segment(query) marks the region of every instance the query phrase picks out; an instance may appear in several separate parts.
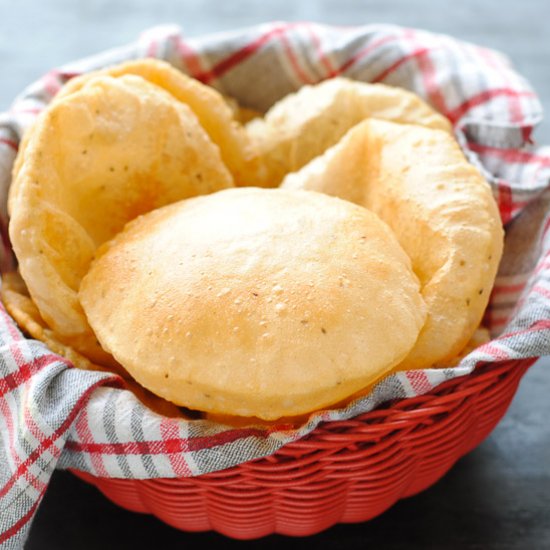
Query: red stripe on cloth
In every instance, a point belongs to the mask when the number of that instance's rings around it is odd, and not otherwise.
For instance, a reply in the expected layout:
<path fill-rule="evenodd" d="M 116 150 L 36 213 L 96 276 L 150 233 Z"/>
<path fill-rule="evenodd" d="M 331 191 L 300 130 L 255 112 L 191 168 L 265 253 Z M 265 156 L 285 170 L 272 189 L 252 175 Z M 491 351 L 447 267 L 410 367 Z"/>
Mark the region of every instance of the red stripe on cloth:
<path fill-rule="evenodd" d="M 34 108 L 28 107 L 30 108 L 17 108 L 12 111 L 16 113 L 17 113 L 37 115 L 41 113 L 43 109 L 43 107 L 39 108 L 38 107 Z"/>
<path fill-rule="evenodd" d="M 514 201 L 514 213 L 516 213 L 524 209 L 529 203 L 529 201 Z"/>
<path fill-rule="evenodd" d="M 539 294 L 548 298 L 550 298 L 550 290 L 539 285 L 534 285 L 533 287 L 533 291 L 537 292 Z"/>
<path fill-rule="evenodd" d="M 87 409 L 83 409 L 76 420 L 75 429 L 78 437 L 86 441 L 92 441 L 94 438 L 89 427 Z M 102 459 L 101 456 L 93 455 L 89 457 L 96 474 L 101 477 L 108 477 L 108 474 Z"/>
<path fill-rule="evenodd" d="M 421 371 L 409 371 L 405 373 L 408 380 L 416 394 L 424 393 L 432 388 L 432 387 L 426 374 Z"/>
<path fill-rule="evenodd" d="M 492 294 L 515 293 L 519 292 L 526 286 L 526 280 L 524 282 L 512 285 L 500 285 L 493 288 Z"/>
<path fill-rule="evenodd" d="M 315 29 L 311 24 L 306 23 L 305 25 L 308 32 L 310 36 L 319 60 L 320 64 L 325 68 L 326 72 L 325 78 L 330 78 L 334 77 L 338 73 L 330 60 L 328 56 L 323 50 L 320 38 Z"/>
<path fill-rule="evenodd" d="M 521 101 L 520 97 L 516 94 L 507 95 L 509 112 L 510 114 L 510 121 L 515 124 L 522 123 L 524 119 L 524 115 L 521 106 Z"/>
<path fill-rule="evenodd" d="M 350 69 L 350 68 L 364 57 L 372 52 L 378 48 L 390 42 L 393 42 L 400 39 L 402 37 L 399 35 L 393 35 L 391 36 L 384 36 L 384 37 L 374 41 L 364 48 L 358 51 L 343 64 L 338 68 L 336 69 L 335 76 L 344 72 Z"/>
<path fill-rule="evenodd" d="M 261 35 L 251 42 L 227 57 L 219 62 L 207 73 L 197 75 L 196 78 L 205 83 L 209 82 L 214 78 L 218 78 L 231 69 L 244 61 L 271 40 L 280 36 L 295 27 L 299 26 L 299 23 L 295 23 L 278 26 L 273 28 Z"/>
<path fill-rule="evenodd" d="M 178 51 L 183 62 L 187 67 L 189 76 L 199 79 L 198 77 L 202 74 L 206 74 L 210 75 L 210 73 L 204 69 L 201 58 L 189 44 L 180 37 L 179 36 L 176 43 Z M 214 79 L 214 74 L 209 77 Z"/>
<path fill-rule="evenodd" d="M 427 50 L 426 54 L 423 54 L 416 57 L 416 61 L 423 78 L 426 95 L 429 101 L 439 112 L 444 113 L 448 110 L 445 97 L 437 80 L 437 76 L 438 72 L 435 67 L 430 55 L 436 48 L 432 47 Z M 416 40 L 416 31 L 412 30 L 409 30 L 408 34 L 414 43 Z"/>
<path fill-rule="evenodd" d="M 372 80 L 374 83 L 382 81 L 386 79 L 390 74 L 394 72 L 402 65 L 412 60 L 420 58 L 430 53 L 433 50 L 429 48 L 420 48 L 399 59 L 380 73 L 374 78 Z"/>
<path fill-rule="evenodd" d="M 125 454 L 138 455 L 145 453 L 153 455 L 203 450 L 222 445 L 247 437 L 257 437 L 266 438 L 273 431 L 279 431 L 275 429 L 262 430 L 251 428 L 249 429 L 242 429 L 228 430 L 211 436 L 197 437 L 186 439 L 179 437 L 159 441 L 112 443 L 99 443 L 70 441 L 66 443 L 66 448 L 72 451 L 92 454 L 115 455 Z"/>
<path fill-rule="evenodd" d="M 0 379 L 0 399 L 6 394 L 21 386 L 30 378 L 32 374 L 40 369 L 34 361 L 30 363 L 25 363 L 19 367 L 17 371 L 11 373 Z"/>
<path fill-rule="evenodd" d="M 516 294 L 525 288 L 527 282 L 523 283 L 519 283 L 516 285 L 500 285 L 493 290 L 493 294 L 503 293 L 503 294 L 507 292 Z M 507 323 L 511 316 L 509 315 L 498 317 L 491 317 L 491 327 L 501 326 Z M 533 272 L 535 275 L 541 271 L 550 267 L 550 251 L 546 256 L 546 260 L 539 264 L 537 266 Z M 533 324 L 534 330 L 538 330 L 540 328 L 550 328 L 550 323 L 547 327 L 544 321 Z M 492 305 L 485 311 L 488 312 L 498 309 L 496 305 Z M 525 300 L 523 299 L 516 302 L 515 307 L 521 307 Z M 549 291 L 543 287 L 536 285 L 533 290 L 537 291 L 536 288 L 544 289 L 543 293 Z M 510 314 L 512 307 L 507 307 Z M 504 335 L 501 337 L 506 338 L 511 335 Z M 523 331 L 518 333 L 523 335 Z M 532 330 L 530 327 L 527 331 Z"/>
<path fill-rule="evenodd" d="M 492 358 L 496 360 L 507 360 L 511 358 L 507 352 L 500 348 L 490 343 L 481 346 L 478 350 L 479 352 L 491 355 Z"/>
<path fill-rule="evenodd" d="M 82 74 L 81 72 L 69 71 L 62 71 L 58 69 L 52 69 L 42 78 L 42 82 L 46 90 L 50 96 L 55 96 L 63 86 L 66 81 L 71 79 Z"/>
<path fill-rule="evenodd" d="M 524 143 L 531 144 L 531 146 L 534 142 L 532 138 L 533 127 L 531 126 L 522 126 L 521 130 Z"/>
<path fill-rule="evenodd" d="M 47 354 L 28 362 L 24 361 L 16 344 L 10 345 L 10 353 L 15 357 L 19 367 L 17 371 L 9 374 L 0 380 L 0 399 L 7 393 L 22 385 L 29 380 L 31 376 L 39 371 L 53 361 L 60 361 L 69 364 L 66 360 L 54 354 Z"/>
<path fill-rule="evenodd" d="M 186 475 L 192 475 L 192 471 L 188 463 L 185 458 L 184 451 L 168 453 L 168 458 L 172 467 L 173 471 L 185 476 Z M 180 435 L 178 425 L 172 419 L 166 418 L 162 418 L 160 425 L 160 430 L 163 440 L 170 441 L 176 440 Z M 182 441 L 186 441 L 184 438 Z"/>
<path fill-rule="evenodd" d="M 500 73 L 508 68 L 503 64 L 501 60 L 492 50 L 479 46 L 474 45 L 470 45 L 474 49 L 478 56 L 484 59 L 487 64 L 491 67 L 497 69 Z"/>
<path fill-rule="evenodd" d="M 503 225 L 504 225 L 512 219 L 513 204 L 512 197 L 512 192 L 510 186 L 502 180 L 498 180 L 498 205 Z"/>
<path fill-rule="evenodd" d="M 511 95 L 513 96 L 508 96 L 509 109 L 510 113 L 510 118 L 511 122 L 516 124 L 523 122 L 524 118 L 523 112 L 521 106 L 520 98 L 516 95 Z"/>
<path fill-rule="evenodd" d="M 18 519 L 19 520 L 6 530 L 0 533 L 0 544 L 4 543 L 21 531 L 21 530 L 33 517 L 36 510 L 44 495 L 45 488 L 29 509 L 23 516 Z"/>
<path fill-rule="evenodd" d="M 16 152 L 18 151 L 18 145 L 15 141 L 7 139 L 8 138 L 0 138 L 0 144 L 2 144 L 6 145 L 12 149 Z"/>
<path fill-rule="evenodd" d="M 534 92 L 523 91 L 519 91 L 509 88 L 495 88 L 493 89 L 485 90 L 476 95 L 471 97 L 460 105 L 452 109 L 445 112 L 445 114 L 454 124 L 473 108 L 488 102 L 497 97 L 504 96 L 535 97 Z"/>
<path fill-rule="evenodd" d="M 516 331 L 509 333 L 504 334 L 496 338 L 495 341 L 504 340 L 516 336 L 520 336 L 531 332 L 535 332 L 543 330 L 550 330 L 550 320 L 543 319 L 535 322 L 527 328 Z"/>
<path fill-rule="evenodd" d="M 39 441 L 44 437 L 44 433 L 40 429 L 32 417 L 29 406 L 24 406 L 24 413 L 23 417 L 26 425 L 29 429 L 30 433 Z M 36 491 L 41 492 L 45 490 L 47 484 L 42 481 L 29 470 L 24 474 L 29 484 L 33 486 Z M 58 458 L 61 452 L 54 444 L 54 452 L 51 454 L 56 458 Z"/>
<path fill-rule="evenodd" d="M 13 418 L 12 411 L 6 399 L 0 399 L 0 413 L 4 419 L 7 430 L 8 438 L 8 448 L 13 464 L 18 468 L 22 461 L 17 452 L 16 443 L 16 427 Z M 7 467 L 7 465 L 3 465 L 3 467 Z"/>
<path fill-rule="evenodd" d="M 50 448 L 54 443 L 58 439 L 68 430 L 77 415 L 80 411 L 82 407 L 90 397 L 93 390 L 111 379 L 105 379 L 97 382 L 88 388 L 86 392 L 79 398 L 72 410 L 59 427 L 49 436 L 42 441 L 29 455 L 25 461 L 21 463 L 8 481 L 0 490 L 0 498 L 4 496 L 11 488 L 19 477 L 25 474 L 28 469 L 38 458 L 42 453 Z"/>
<path fill-rule="evenodd" d="M 492 67 L 502 75 L 506 74 L 507 68 L 499 58 L 495 54 L 495 53 L 488 49 L 480 47 L 475 47 L 478 53 L 486 62 L 491 67 Z M 523 118 L 523 112 L 521 106 L 520 94 L 506 94 L 505 96 L 508 100 L 508 106 L 511 122 L 516 123 L 521 122 Z"/>
<path fill-rule="evenodd" d="M 296 56 L 296 53 L 293 48 L 286 34 L 281 34 L 281 41 L 283 45 L 284 52 L 289 60 L 293 70 L 296 75 L 301 83 L 306 84 L 311 84 L 315 81 L 309 77 L 303 70 L 300 65 Z"/>
<path fill-rule="evenodd" d="M 57 71 L 59 76 L 63 81 L 67 81 L 71 79 L 81 75 L 83 73 L 80 71 Z"/>
<path fill-rule="evenodd" d="M 538 264 L 534 271 L 535 276 L 536 275 L 540 273 L 540 272 L 550 268 L 550 250 L 544 257 L 542 262 Z"/>
<path fill-rule="evenodd" d="M 147 48 L 146 53 L 146 57 L 156 57 L 156 56 L 158 49 L 158 43 L 157 39 L 152 39 Z"/>
<path fill-rule="evenodd" d="M 469 149 L 476 153 L 490 155 L 494 156 L 511 163 L 540 163 L 544 166 L 550 166 L 550 156 L 544 156 L 529 152 L 516 149 L 499 148 L 468 141 L 468 145 Z"/>
<path fill-rule="evenodd" d="M 47 73 L 43 76 L 41 80 L 43 87 L 48 94 L 52 97 L 58 93 L 62 86 L 62 84 L 59 80 L 59 72 L 56 70 L 52 70 Z"/>
<path fill-rule="evenodd" d="M 179 438 L 174 439 L 168 439 L 161 441 L 110 443 L 100 443 L 77 441 L 68 441 L 66 447 L 69 451 L 82 452 L 92 455 L 92 461 L 95 455 L 141 455 L 145 454 L 154 455 L 184 452 L 189 450 L 187 442 Z"/>

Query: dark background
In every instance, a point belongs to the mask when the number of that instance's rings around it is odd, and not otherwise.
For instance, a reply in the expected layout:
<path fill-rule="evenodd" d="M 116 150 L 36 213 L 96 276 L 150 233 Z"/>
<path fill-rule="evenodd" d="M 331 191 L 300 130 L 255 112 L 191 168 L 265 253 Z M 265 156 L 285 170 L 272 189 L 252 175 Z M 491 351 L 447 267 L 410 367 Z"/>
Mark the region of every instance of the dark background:
<path fill-rule="evenodd" d="M 64 472 L 56 473 L 35 521 L 26 547 L 33 550 L 162 548 L 167 545 L 194 548 L 218 544 L 223 548 L 301 548 L 308 543 L 317 548 L 362 548 L 368 545 L 382 549 L 546 550 L 550 548 L 550 410 L 550 359 L 538 362 L 525 377 L 509 413 L 485 443 L 459 463 L 442 481 L 421 495 L 402 501 L 381 517 L 365 524 L 337 526 L 306 541 L 277 536 L 249 543 L 232 541 L 216 534 L 188 534 L 175 531 L 151 517 L 128 513 L 109 503 L 100 493 Z M 0 110 L 6 109 L 15 95 L 24 87 L 52 67 L 74 59 L 135 40 L 143 29 L 159 23 L 177 22 L 189 36 L 235 28 L 272 20 L 307 20 L 336 24 L 363 24 L 381 22 L 412 26 L 445 33 L 505 52 L 539 94 L 546 111 L 550 111 L 550 3 L 546 0 L 460 0 L 448 1 L 424 0 L 321 0 L 317 2 L 294 0 L 265 1 L 235 0 L 226 3 L 221 0 L 89 0 L 80 2 L 71 0 L 0 0 Z M 550 123 L 546 120 L 533 136 L 541 143 L 550 144 Z"/>

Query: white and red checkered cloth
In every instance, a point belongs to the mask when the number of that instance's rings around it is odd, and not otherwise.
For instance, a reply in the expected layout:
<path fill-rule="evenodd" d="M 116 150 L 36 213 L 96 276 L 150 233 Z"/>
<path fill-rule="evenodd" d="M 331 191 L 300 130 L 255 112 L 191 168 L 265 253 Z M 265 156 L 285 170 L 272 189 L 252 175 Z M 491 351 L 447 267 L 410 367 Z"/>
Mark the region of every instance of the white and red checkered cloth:
<path fill-rule="evenodd" d="M 276 23 L 194 39 L 184 39 L 176 27 L 161 27 L 145 33 L 137 43 L 53 70 L 22 93 L 8 113 L 0 114 L 0 192 L 1 266 L 4 270 L 13 265 L 7 234 L 6 199 L 12 165 L 23 132 L 69 77 L 132 58 L 151 56 L 165 59 L 183 71 L 238 99 L 242 105 L 261 110 L 306 83 L 313 83 L 337 75 L 400 86 L 415 92 L 452 120 L 458 138 L 470 160 L 480 167 L 492 186 L 507 232 L 504 256 L 486 317 L 494 339 L 466 357 L 456 369 L 403 372 L 386 378 L 370 394 L 344 409 L 321 412 L 297 429 L 290 427 L 232 429 L 205 421 L 186 421 L 161 417 L 144 407 L 116 376 L 74 369 L 66 360 L 50 352 L 42 343 L 25 339 L 5 311 L 0 307 L 0 546 L 18 548 L 23 544 L 31 521 L 55 468 L 73 468 L 103 477 L 142 478 L 197 476 L 267 455 L 312 431 L 320 421 L 345 419 L 370 410 L 383 401 L 423 394 L 449 378 L 466 375 L 477 365 L 550 354 L 550 148 L 534 148 L 530 142 L 531 130 L 542 118 L 540 102 L 528 84 L 501 54 L 444 36 L 393 26 L 337 28 L 307 23 Z"/>

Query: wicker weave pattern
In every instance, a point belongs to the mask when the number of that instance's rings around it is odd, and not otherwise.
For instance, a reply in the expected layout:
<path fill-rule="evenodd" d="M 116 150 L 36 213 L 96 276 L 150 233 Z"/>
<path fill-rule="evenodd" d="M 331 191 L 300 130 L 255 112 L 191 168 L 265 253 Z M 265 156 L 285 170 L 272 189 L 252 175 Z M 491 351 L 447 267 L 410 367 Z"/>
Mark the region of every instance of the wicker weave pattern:
<path fill-rule="evenodd" d="M 533 360 L 507 362 L 497 367 L 479 367 L 473 375 L 448 381 L 429 394 L 394 402 L 351 420 L 323 424 L 307 437 L 284 447 L 274 455 L 226 470 L 193 478 L 140 480 L 97 478 L 83 472 L 73 472 L 97 487 L 116 504 L 133 511 L 151 513 L 174 527 L 187 531 L 214 530 L 232 537 L 244 539 L 255 538 L 273 533 L 300 536 L 317 533 L 339 522 L 361 522 L 379 515 L 398 500 L 426 489 L 446 473 L 457 460 L 484 440 L 507 410 L 521 378 Z"/>

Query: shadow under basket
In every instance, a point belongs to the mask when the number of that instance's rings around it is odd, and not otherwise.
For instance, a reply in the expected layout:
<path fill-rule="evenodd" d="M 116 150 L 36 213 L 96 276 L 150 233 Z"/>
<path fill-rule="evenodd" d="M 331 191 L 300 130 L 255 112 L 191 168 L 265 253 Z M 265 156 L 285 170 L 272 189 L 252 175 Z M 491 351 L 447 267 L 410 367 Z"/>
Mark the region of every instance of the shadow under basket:
<path fill-rule="evenodd" d="M 287 445 L 271 456 L 239 465 L 229 469 L 192 478 L 143 480 L 100 478 L 78 471 L 73 474 L 97 487 L 113 502 L 131 511 L 153 514 L 168 524 L 184 531 L 216 531 L 233 538 L 252 539 L 275 533 L 294 536 L 312 535 L 339 523 L 362 522 L 378 516 L 400 499 L 423 491 L 443 476 L 459 458 L 473 449 L 486 438 L 507 410 L 522 376 L 535 360 L 529 359 L 479 367 L 471 375 L 448 381 L 426 395 L 395 401 L 350 420 L 324 423 L 303 439 Z"/>

